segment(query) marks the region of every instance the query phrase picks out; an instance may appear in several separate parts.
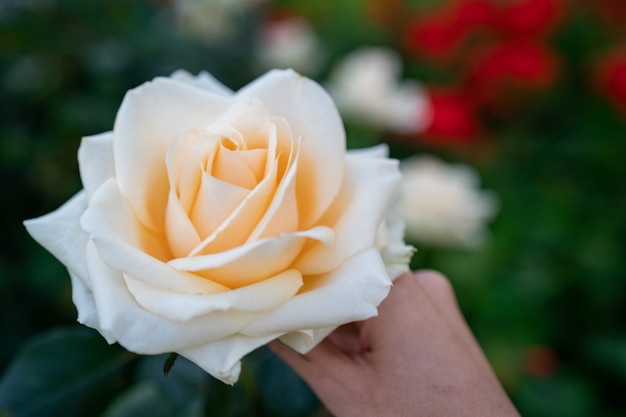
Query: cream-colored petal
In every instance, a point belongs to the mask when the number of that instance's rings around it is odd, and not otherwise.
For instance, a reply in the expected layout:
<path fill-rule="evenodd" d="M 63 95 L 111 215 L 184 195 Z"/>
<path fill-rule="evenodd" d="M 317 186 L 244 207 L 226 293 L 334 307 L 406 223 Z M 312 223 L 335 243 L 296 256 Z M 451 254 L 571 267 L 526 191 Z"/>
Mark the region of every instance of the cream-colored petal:
<path fill-rule="evenodd" d="M 296 193 L 296 181 L 299 165 L 300 147 L 298 141 L 294 145 L 294 155 L 289 157 L 290 163 L 288 166 L 288 170 L 285 175 L 281 180 L 279 185 L 265 214 L 249 237 L 248 242 L 256 240 L 260 238 L 276 236 L 282 233 L 290 233 L 299 229 L 298 205 Z"/>
<path fill-rule="evenodd" d="M 174 257 L 184 257 L 198 245 L 200 244 L 201 240 L 196 228 L 183 208 L 179 200 L 171 189 L 168 198 L 168 204 L 166 210 L 166 227 L 165 232 L 170 251 Z"/>
<path fill-rule="evenodd" d="M 253 189 L 257 184 L 256 173 L 252 171 L 246 161 L 240 155 L 247 151 L 232 150 L 222 145 L 218 149 L 209 174 L 220 180 L 249 190 Z"/>
<path fill-rule="evenodd" d="M 110 340 L 115 340 L 128 350 L 143 354 L 156 354 L 179 351 L 187 348 L 211 343 L 235 334 L 252 319 L 254 315 L 235 311 L 219 312 L 182 322 L 170 321 L 143 308 L 131 295 L 124 282 L 123 273 L 107 264 L 100 256 L 95 245 L 90 241 L 87 246 L 86 257 L 90 275 L 92 278 L 94 299 L 100 321 L 99 331 Z"/>
<path fill-rule="evenodd" d="M 260 313 L 275 308 L 295 295 L 298 290 L 302 285 L 302 278 L 299 272 L 295 270 L 288 270 L 261 282 L 236 289 L 215 294 L 178 294 L 146 284 L 125 274 L 125 282 L 129 290 L 137 302 L 147 310 L 173 321 L 186 321 L 201 316 L 226 311 L 235 311 L 247 313 Z"/>
<path fill-rule="evenodd" d="M 25 226 L 29 234 L 41 245 L 65 265 L 68 270 L 88 285 L 89 281 L 85 259 L 85 248 L 89 237 L 87 233 L 79 224 L 80 217 L 87 208 L 87 197 L 85 191 L 81 191 L 56 210 L 38 218 L 24 221 Z"/>
<path fill-rule="evenodd" d="M 82 324 L 94 329 L 98 329 L 101 328 L 93 294 L 90 288 L 85 283 L 85 282 L 74 274 L 70 272 L 70 277 L 72 285 L 72 300 L 77 310 L 78 314 L 77 321 Z M 114 343 L 115 339 L 110 338 L 108 334 L 103 334 L 108 343 Z"/>
<path fill-rule="evenodd" d="M 88 197 L 92 195 L 98 187 L 108 179 L 115 176 L 115 172 L 113 158 L 113 131 L 82 138 L 78 153 L 78 160 L 81 180 Z"/>
<path fill-rule="evenodd" d="M 257 282 L 275 275 L 287 269 L 299 252 L 307 240 L 317 240 L 329 244 L 333 238 L 333 230 L 325 227 L 317 227 L 306 231 L 281 235 L 256 241 L 222 252 L 214 254 L 173 259 L 168 264 L 174 268 L 184 271 L 193 272 L 230 288 L 237 288 Z"/>
<path fill-rule="evenodd" d="M 228 290 L 225 287 L 192 274 L 176 270 L 143 250 L 141 246 L 143 240 L 154 238 L 136 221 L 130 208 L 119 192 L 114 181 L 110 180 L 102 186 L 94 196 L 89 208 L 81 218 L 81 224 L 89 233 L 92 240 L 98 251 L 98 256 L 103 258 L 110 266 L 148 284 L 173 292 L 189 294 L 209 294 Z"/>
<path fill-rule="evenodd" d="M 240 90 L 235 96 L 255 97 L 260 99 L 265 107 L 272 116 L 284 117 L 288 121 L 293 137 L 302 138 L 302 153 L 297 182 L 298 186 L 297 195 L 299 203 L 301 228 L 307 229 L 324 213 L 339 191 L 344 174 L 345 142 L 345 134 L 340 116 L 332 100 L 323 88 L 313 81 L 290 70 L 273 70 L 262 76 Z"/>
<path fill-rule="evenodd" d="M 280 307 L 256 318 L 239 333 L 251 336 L 259 336 L 282 331 L 286 333 L 306 329 L 315 329 L 339 325 L 354 321 L 363 320 L 376 315 L 378 305 L 387 296 L 391 283 L 378 249 L 370 248 L 354 255 L 333 271 L 319 276 L 304 276 L 305 284 L 298 294 Z"/>
<path fill-rule="evenodd" d="M 225 96 L 230 96 L 233 94 L 232 90 L 225 86 L 206 71 L 202 71 L 195 76 L 184 70 L 180 69 L 171 74 L 170 78 L 186 83 L 195 87 L 200 88 L 212 93 Z"/>
<path fill-rule="evenodd" d="M 262 102 L 256 98 L 248 97 L 237 97 L 233 103 L 214 125 L 208 127 L 208 131 L 215 134 L 222 134 L 226 133 L 232 129 L 235 129 L 243 140 L 245 145 L 240 149 L 267 149 L 268 145 L 268 136 L 270 132 L 271 124 L 271 120 L 267 110 Z"/>
<path fill-rule="evenodd" d="M 226 219 L 250 193 L 248 189 L 224 182 L 206 173 L 202 174 L 202 182 L 196 200 L 190 213 L 190 218 L 201 240 L 212 234 L 219 225 L 223 223 Z M 176 257 L 185 257 L 200 243 L 200 239 L 196 244 Z"/>
<path fill-rule="evenodd" d="M 280 341 L 300 353 L 304 354 L 308 352 L 337 328 L 338 326 L 334 325 L 331 326 L 309 330 L 296 331 L 288 333 L 280 337 Z"/>
<path fill-rule="evenodd" d="M 238 379 L 241 369 L 241 364 L 240 360 L 246 355 L 261 346 L 262 346 L 281 335 L 280 334 L 268 335 L 261 337 L 249 337 L 237 334 L 230 337 L 217 341 L 213 343 L 181 350 L 178 353 L 195 363 L 216 378 L 227 384 L 233 385 Z"/>
<path fill-rule="evenodd" d="M 262 181 L 258 184 L 218 228 L 191 252 L 189 256 L 206 255 L 222 252 L 244 244 L 264 214 L 268 207 L 275 192 L 276 186 L 276 165 L 273 165 L 271 170 Z"/>
<path fill-rule="evenodd" d="M 401 178 L 397 165 L 397 161 L 383 158 L 371 157 L 367 154 L 355 153 L 349 153 L 346 159 L 346 173 L 343 186 L 334 203 L 320 221 L 320 224 L 332 227 L 336 234 L 336 239 L 333 245 L 329 246 L 319 244 L 312 242 L 295 262 L 293 267 L 300 270 L 304 275 L 324 273 L 337 267 L 346 259 L 358 252 L 374 246 L 378 227 L 389 208 L 396 194 Z"/>
<path fill-rule="evenodd" d="M 230 104 L 230 98 L 208 92 L 171 79 L 157 78 L 153 81 L 127 92 L 118 112 L 114 129 L 114 156 L 116 175 L 120 189 L 129 202 L 141 222 L 147 227 L 156 232 L 162 232 L 164 228 L 165 209 L 169 191 L 167 170 L 165 160 L 169 145 L 178 135 L 192 129 L 201 129 L 215 121 Z"/>

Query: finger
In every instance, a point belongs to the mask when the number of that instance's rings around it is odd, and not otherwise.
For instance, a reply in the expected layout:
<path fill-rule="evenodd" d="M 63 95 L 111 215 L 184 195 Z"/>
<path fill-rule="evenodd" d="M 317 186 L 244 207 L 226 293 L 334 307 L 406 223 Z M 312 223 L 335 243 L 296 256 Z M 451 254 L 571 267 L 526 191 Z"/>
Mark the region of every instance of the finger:
<path fill-rule="evenodd" d="M 341 326 L 331 333 L 326 339 L 343 352 L 349 355 L 356 355 L 362 353 L 364 347 L 360 338 L 360 325 L 357 323 L 351 323 Z"/>
<path fill-rule="evenodd" d="M 453 286 L 447 278 L 439 272 L 430 270 L 417 271 L 414 275 L 423 289 L 444 318 L 458 335 L 472 357 L 478 363 L 495 379 L 496 378 L 480 346 L 463 315 L 455 295 Z"/>
<path fill-rule="evenodd" d="M 345 381 L 354 380 L 357 368 L 353 360 L 339 349 L 331 342 L 325 339 L 307 354 L 300 354 L 282 343 L 274 340 L 267 347 L 289 365 L 310 387 L 316 393 L 320 399 L 331 398 L 337 395 L 344 389 Z"/>

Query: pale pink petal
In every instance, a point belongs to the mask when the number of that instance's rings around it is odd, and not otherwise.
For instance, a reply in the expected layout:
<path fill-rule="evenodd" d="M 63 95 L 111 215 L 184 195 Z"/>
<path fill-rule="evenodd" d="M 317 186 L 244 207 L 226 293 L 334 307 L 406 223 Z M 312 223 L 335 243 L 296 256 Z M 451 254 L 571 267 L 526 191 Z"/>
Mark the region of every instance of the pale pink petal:
<path fill-rule="evenodd" d="M 345 135 L 341 118 L 331 98 L 321 86 L 291 70 L 273 70 L 241 89 L 236 95 L 259 98 L 271 116 L 284 117 L 289 124 L 294 138 L 302 138 L 302 153 L 297 182 L 297 196 L 300 203 L 300 226 L 305 229 L 309 227 L 324 213 L 339 191 L 344 173 Z"/>
<path fill-rule="evenodd" d="M 107 132 L 101 134 L 82 138 L 78 153 L 78 158 L 81 180 L 88 197 L 92 195 L 98 187 L 108 179 L 115 176 L 115 171 L 113 159 L 113 132 Z"/>
<path fill-rule="evenodd" d="M 141 222 L 147 227 L 159 233 L 164 229 L 165 209 L 169 192 L 168 177 L 165 160 L 168 146 L 179 135 L 193 129 L 202 129 L 215 121 L 230 104 L 230 98 L 210 93 L 174 80 L 163 78 L 157 78 L 151 82 L 129 91 L 126 95 L 117 114 L 114 130 L 114 155 L 116 175 L 122 194 L 127 198 Z"/>

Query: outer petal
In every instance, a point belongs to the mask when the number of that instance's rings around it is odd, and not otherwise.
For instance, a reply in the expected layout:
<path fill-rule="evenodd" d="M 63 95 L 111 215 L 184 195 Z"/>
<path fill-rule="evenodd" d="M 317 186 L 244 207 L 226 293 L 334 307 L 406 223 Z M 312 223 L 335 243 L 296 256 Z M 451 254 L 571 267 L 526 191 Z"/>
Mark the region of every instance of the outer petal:
<path fill-rule="evenodd" d="M 98 191 L 94 196 L 88 209 L 81 219 L 82 226 L 89 232 L 94 245 L 98 248 L 99 256 L 103 258 L 110 266 L 150 285 L 180 293 L 199 294 L 214 293 L 227 290 L 223 286 L 192 274 L 177 270 L 148 254 L 142 248 L 143 240 L 150 240 L 159 238 L 151 235 L 136 220 L 118 189 L 114 180 L 108 180 Z"/>
<path fill-rule="evenodd" d="M 226 251 L 208 255 L 201 255 L 174 259 L 167 264 L 181 271 L 191 271 L 230 288 L 236 288 L 266 279 L 287 269 L 308 239 L 313 239 L 321 242 L 325 245 L 329 245 L 334 237 L 332 229 L 324 227 L 317 227 L 306 231 L 287 234 L 252 242 Z"/>
<path fill-rule="evenodd" d="M 234 93 L 232 90 L 225 86 L 206 71 L 202 71 L 195 76 L 184 70 L 180 69 L 171 74 L 170 78 L 205 90 L 212 93 L 225 96 L 230 96 Z"/>
<path fill-rule="evenodd" d="M 387 296 L 391 284 L 378 250 L 373 247 L 355 255 L 335 270 L 323 275 L 305 277 L 305 284 L 299 294 L 277 309 L 255 319 L 240 332 L 245 335 L 258 336 L 280 332 L 286 333 L 306 329 L 313 329 L 339 325 L 353 321 L 366 319 L 377 314 L 376 306 Z"/>
<path fill-rule="evenodd" d="M 302 153 L 298 178 L 298 200 L 300 204 L 300 228 L 305 229 L 311 226 L 329 206 L 339 191 L 342 182 L 345 151 L 345 135 L 340 116 L 330 96 L 318 84 L 290 70 L 272 70 L 237 92 L 237 96 L 248 96 L 260 98 L 270 114 L 284 118 L 288 121 L 294 138 L 302 138 Z"/>
<path fill-rule="evenodd" d="M 261 282 L 234 290 L 215 294 L 177 294 L 151 286 L 129 277 L 125 275 L 125 281 L 127 286 L 137 302 L 149 310 L 169 320 L 178 321 L 186 321 L 199 316 L 230 310 L 249 313 L 259 313 L 275 308 L 292 297 L 302 285 L 302 278 L 297 270 L 289 270 Z"/>
<path fill-rule="evenodd" d="M 244 356 L 259 347 L 280 336 L 280 334 L 266 335 L 262 337 L 249 337 L 238 334 L 210 344 L 181 350 L 178 353 L 192 361 L 212 375 L 223 382 L 232 385 L 236 382 L 239 376 L 241 368 L 240 360 Z"/>
<path fill-rule="evenodd" d="M 178 134 L 193 129 L 201 129 L 215 121 L 230 104 L 230 98 L 211 93 L 171 79 L 157 78 L 153 82 L 145 84 L 128 92 L 125 97 L 118 112 L 114 129 L 114 155 L 116 175 L 121 191 L 129 201 L 134 211 L 145 226 L 159 233 L 163 228 L 168 192 L 168 177 L 165 160 L 168 147 Z"/>
<path fill-rule="evenodd" d="M 78 311 L 78 316 L 77 321 L 89 327 L 96 329 L 100 329 L 100 323 L 93 294 L 90 288 L 88 288 L 84 282 L 74 274 L 70 272 L 70 276 L 72 284 L 72 299 Z M 107 339 L 108 343 L 113 343 L 114 339 Z"/>
<path fill-rule="evenodd" d="M 78 151 L 78 158 L 81 180 L 84 188 L 89 198 L 91 197 L 97 188 L 107 180 L 115 176 L 115 171 L 113 159 L 113 131 L 83 138 Z"/>
<path fill-rule="evenodd" d="M 88 235 L 80 226 L 79 219 L 85 210 L 87 205 L 86 193 L 82 190 L 56 210 L 38 218 L 25 221 L 24 225 L 31 236 L 65 265 L 71 273 L 88 285 L 89 281 L 85 259 L 85 249 L 88 239 Z"/>
<path fill-rule="evenodd" d="M 344 260 L 365 249 L 374 246 L 378 227 L 392 203 L 401 179 L 400 173 L 397 167 L 397 161 L 388 159 L 370 157 L 367 153 L 349 153 L 346 159 L 346 174 L 343 187 L 332 206 L 322 218 L 320 224 L 332 227 L 335 232 L 336 239 L 333 245 L 312 244 L 296 261 L 293 266 L 301 271 L 303 275 L 323 273 L 338 267 Z"/>
<path fill-rule="evenodd" d="M 90 241 L 87 246 L 86 255 L 89 271 L 92 281 L 93 294 L 100 322 L 99 330 L 109 341 L 116 340 L 129 351 L 145 354 L 155 354 L 178 351 L 194 346 L 204 345 L 230 336 L 236 333 L 252 319 L 255 315 L 234 311 L 219 312 L 182 322 L 170 321 L 145 309 L 133 298 L 124 282 L 123 273 L 107 265 L 100 256 L 95 245 Z"/>

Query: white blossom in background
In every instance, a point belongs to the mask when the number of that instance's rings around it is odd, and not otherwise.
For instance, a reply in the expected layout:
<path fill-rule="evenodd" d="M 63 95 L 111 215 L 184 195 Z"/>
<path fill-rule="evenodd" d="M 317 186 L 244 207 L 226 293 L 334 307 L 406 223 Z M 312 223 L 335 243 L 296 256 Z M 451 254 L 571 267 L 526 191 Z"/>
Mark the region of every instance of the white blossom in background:
<path fill-rule="evenodd" d="M 327 87 L 344 117 L 378 128 L 401 133 L 417 133 L 422 131 L 429 125 L 431 116 L 428 97 L 420 84 L 411 80 L 400 81 L 402 62 L 397 53 L 391 49 L 374 47 L 362 47 L 344 57 L 335 67 L 331 73 Z"/>
<path fill-rule="evenodd" d="M 265 0 L 172 0 L 172 7 L 178 26 L 185 32 L 192 36 L 210 43 L 222 40 L 232 34 L 236 29 L 236 18 L 264 1 Z"/>
<path fill-rule="evenodd" d="M 425 244 L 430 246 L 476 248 L 484 242 L 487 235 L 487 223 L 496 215 L 498 206 L 496 197 L 492 192 L 479 189 L 480 181 L 477 172 L 467 165 L 446 163 L 432 156 L 417 156 L 401 161 L 401 169 L 403 176 L 400 192 L 395 207 L 397 214 L 406 222 L 406 236 L 408 241 Z"/>
<path fill-rule="evenodd" d="M 310 24 L 304 19 L 297 17 L 289 17 L 284 19 L 272 20 L 265 24 L 260 35 L 257 53 L 257 58 L 263 70 L 275 68 L 291 68 L 305 75 L 314 75 L 319 72 L 326 60 L 326 55 L 321 43 Z"/>

